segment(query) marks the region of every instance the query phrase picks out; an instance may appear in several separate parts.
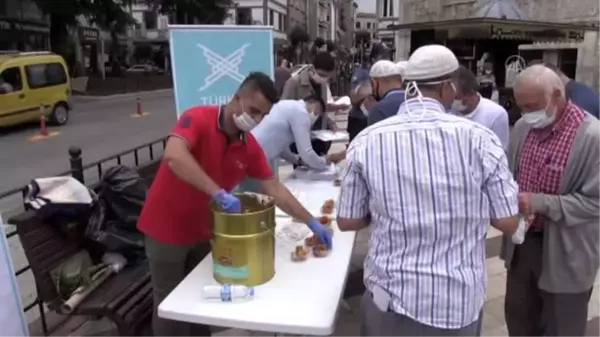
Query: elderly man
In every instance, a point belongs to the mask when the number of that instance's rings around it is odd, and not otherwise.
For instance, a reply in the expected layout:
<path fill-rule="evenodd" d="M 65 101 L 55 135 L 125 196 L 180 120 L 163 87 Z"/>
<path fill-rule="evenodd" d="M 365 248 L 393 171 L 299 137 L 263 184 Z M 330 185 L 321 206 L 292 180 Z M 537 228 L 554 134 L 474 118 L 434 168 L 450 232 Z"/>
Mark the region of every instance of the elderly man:
<path fill-rule="evenodd" d="M 452 107 L 453 112 L 480 124 L 493 131 L 499 138 L 505 150 L 508 148 L 509 134 L 509 126 L 508 113 L 503 107 L 489 99 L 482 97 L 479 93 L 479 84 L 476 76 L 467 68 L 461 65 L 458 74 L 458 93 Z"/>
<path fill-rule="evenodd" d="M 443 45 L 429 45 L 417 49 L 410 57 L 405 75 L 408 99 L 400 108 L 398 114 L 365 129 L 350 145 L 347 156 L 348 166 L 342 180 L 338 211 L 338 225 L 341 230 L 357 230 L 370 226 L 372 234 L 365 263 L 365 284 L 367 289 L 362 300 L 362 336 L 475 336 L 486 293 L 485 238 L 490 224 L 508 235 L 516 230 L 518 221 L 517 185 L 512 178 L 504 151 L 496 135 L 485 127 L 447 112 L 456 96 L 455 75 L 459 65 L 455 55 Z"/>
<path fill-rule="evenodd" d="M 396 115 L 400 106 L 404 101 L 405 92 L 402 90 L 403 86 L 402 77 L 402 68 L 393 62 L 388 60 L 381 60 L 374 64 L 370 71 L 371 83 L 374 98 L 377 103 L 369 110 L 368 117 L 368 125 L 372 125 L 389 117 Z"/>
<path fill-rule="evenodd" d="M 531 63 L 532 65 L 537 64 L 542 64 L 556 72 L 564 85 L 566 97 L 581 108 L 598 118 L 600 114 L 600 99 L 593 89 L 586 85 L 568 77 L 559 67 L 552 63 L 536 60 Z"/>
<path fill-rule="evenodd" d="M 599 265 L 599 211 L 600 207 L 599 152 L 600 130 L 599 121 L 566 98 L 563 84 L 554 71 L 542 65 L 533 65 L 518 75 L 514 88 L 516 104 L 521 108 L 523 116 L 514 127 L 508 154 L 510 166 L 519 184 L 520 211 L 528 216 L 530 226 L 523 243 L 516 247 L 505 236 L 502 254 L 508 269 L 505 308 L 507 326 L 510 336 L 583 336 L 585 332 L 588 304 Z"/>

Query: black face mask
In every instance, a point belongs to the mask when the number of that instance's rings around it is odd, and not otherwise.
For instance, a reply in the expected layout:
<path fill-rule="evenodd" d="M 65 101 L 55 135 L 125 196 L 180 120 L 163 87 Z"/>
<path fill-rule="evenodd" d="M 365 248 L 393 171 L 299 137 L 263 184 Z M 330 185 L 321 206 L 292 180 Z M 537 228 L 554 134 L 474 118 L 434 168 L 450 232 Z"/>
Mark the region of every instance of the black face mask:
<path fill-rule="evenodd" d="M 372 93 L 373 98 L 377 101 L 380 101 L 382 99 L 379 93 L 377 82 L 373 81 L 372 83 L 372 87 L 373 95 Z"/>

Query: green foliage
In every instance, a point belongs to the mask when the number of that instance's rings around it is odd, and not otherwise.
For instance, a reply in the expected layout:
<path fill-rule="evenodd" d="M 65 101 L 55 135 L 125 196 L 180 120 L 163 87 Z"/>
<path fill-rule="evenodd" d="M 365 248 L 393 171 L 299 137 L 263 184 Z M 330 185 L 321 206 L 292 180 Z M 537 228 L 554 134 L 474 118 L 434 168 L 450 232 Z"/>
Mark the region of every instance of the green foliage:
<path fill-rule="evenodd" d="M 181 24 L 221 24 L 228 14 L 228 9 L 233 6 L 233 0 L 147 0 L 149 5 L 157 9 L 164 14 L 172 14 L 174 19 L 172 23 Z"/>

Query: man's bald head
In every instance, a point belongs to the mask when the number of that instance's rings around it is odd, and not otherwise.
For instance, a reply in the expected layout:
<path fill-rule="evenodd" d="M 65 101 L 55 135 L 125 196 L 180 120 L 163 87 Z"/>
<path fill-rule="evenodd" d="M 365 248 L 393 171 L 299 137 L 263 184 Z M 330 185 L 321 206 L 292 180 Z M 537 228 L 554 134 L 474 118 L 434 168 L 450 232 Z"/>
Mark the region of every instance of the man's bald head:
<path fill-rule="evenodd" d="M 565 88 L 558 74 L 551 69 L 541 64 L 529 66 L 517 76 L 514 87 L 514 95 L 516 103 L 524 114 L 531 112 L 542 110 L 551 110 L 556 109 L 557 112 L 561 112 L 566 104 Z"/>

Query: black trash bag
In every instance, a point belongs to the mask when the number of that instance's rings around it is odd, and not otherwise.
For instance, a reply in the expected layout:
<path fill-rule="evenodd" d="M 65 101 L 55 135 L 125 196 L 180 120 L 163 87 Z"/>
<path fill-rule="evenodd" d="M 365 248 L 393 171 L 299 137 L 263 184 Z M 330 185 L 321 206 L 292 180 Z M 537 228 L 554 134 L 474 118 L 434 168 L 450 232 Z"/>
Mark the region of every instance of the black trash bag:
<path fill-rule="evenodd" d="M 93 208 L 86 231 L 86 237 L 101 244 L 106 251 L 119 253 L 126 257 L 129 263 L 144 257 L 144 236 L 137 228 L 137 222 L 146 197 L 147 187 L 144 181 L 135 170 L 128 167 L 119 165 L 108 169 L 103 175 L 97 190 L 98 199 Z"/>

